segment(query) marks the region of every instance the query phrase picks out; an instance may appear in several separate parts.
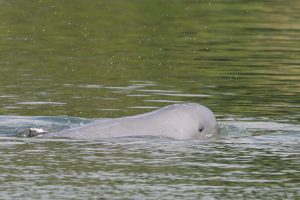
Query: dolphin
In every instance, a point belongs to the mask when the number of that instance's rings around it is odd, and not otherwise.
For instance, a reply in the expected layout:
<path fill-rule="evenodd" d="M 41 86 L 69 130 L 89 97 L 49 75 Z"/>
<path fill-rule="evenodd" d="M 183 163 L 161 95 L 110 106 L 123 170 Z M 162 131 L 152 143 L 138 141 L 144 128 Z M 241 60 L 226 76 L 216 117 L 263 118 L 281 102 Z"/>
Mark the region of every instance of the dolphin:
<path fill-rule="evenodd" d="M 37 135 L 37 137 L 47 138 L 52 137 L 58 137 L 78 139 L 83 139 L 94 140 L 106 138 L 137 136 L 159 136 L 181 140 L 198 139 L 204 139 L 212 137 L 217 134 L 217 121 L 212 111 L 206 107 L 196 103 L 186 103 L 184 104 L 178 104 L 170 105 L 148 113 L 131 116 L 112 119 L 98 120 L 88 124 L 71 128 L 54 133 L 42 133 Z"/>

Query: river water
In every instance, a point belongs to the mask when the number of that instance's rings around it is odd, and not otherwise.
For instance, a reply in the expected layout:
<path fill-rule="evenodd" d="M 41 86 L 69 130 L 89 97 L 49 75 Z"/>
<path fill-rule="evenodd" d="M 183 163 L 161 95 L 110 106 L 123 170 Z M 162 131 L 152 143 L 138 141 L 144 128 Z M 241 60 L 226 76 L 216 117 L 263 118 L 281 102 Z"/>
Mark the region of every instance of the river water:
<path fill-rule="evenodd" d="M 16 1 L 0 0 L 0 199 L 218 199 L 300 199 L 300 193 L 300 28 L 300 2 L 295 0 L 279 1 L 200 1 L 164 1 L 160 0 L 130 1 L 56 1 L 40 0 Z M 216 115 L 219 125 L 219 135 L 215 139 L 181 141 L 158 138 L 115 138 L 96 141 L 85 140 L 24 138 L 21 134 L 30 128 L 42 128 L 49 131 L 55 131 L 88 123 L 96 119 L 122 117 L 148 112 L 167 105 L 194 101 L 209 107 Z"/>

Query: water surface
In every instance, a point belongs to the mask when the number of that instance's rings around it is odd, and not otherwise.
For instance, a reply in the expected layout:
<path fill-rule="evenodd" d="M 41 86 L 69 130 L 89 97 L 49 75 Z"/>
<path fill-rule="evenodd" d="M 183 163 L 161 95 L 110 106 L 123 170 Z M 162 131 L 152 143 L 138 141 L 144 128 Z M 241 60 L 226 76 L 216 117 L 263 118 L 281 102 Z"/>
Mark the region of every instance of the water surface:
<path fill-rule="evenodd" d="M 160 0 L 142 1 L 55 1 L 41 0 L 17 1 L 0 0 L 0 197 L 4 199 L 70 199 L 74 198 L 119 199 L 299 199 L 300 178 L 299 166 L 300 120 L 300 22 L 300 4 L 297 0 L 279 1 L 205 1 L 164 1 Z M 148 112 L 172 103 L 196 102 L 207 106 L 216 114 L 220 127 L 219 137 L 208 141 L 177 141 L 158 138 L 128 138 L 99 141 L 82 141 L 62 139 L 48 139 L 22 138 L 19 134 L 31 127 L 38 127 L 51 131 L 55 131 L 89 122 L 95 119 L 127 116 Z"/>

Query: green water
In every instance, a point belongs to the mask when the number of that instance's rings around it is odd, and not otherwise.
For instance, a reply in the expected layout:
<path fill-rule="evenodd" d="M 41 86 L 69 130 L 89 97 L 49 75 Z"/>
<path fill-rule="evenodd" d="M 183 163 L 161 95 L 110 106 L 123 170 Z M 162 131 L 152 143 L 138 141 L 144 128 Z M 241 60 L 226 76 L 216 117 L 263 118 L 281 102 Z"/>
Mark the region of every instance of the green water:
<path fill-rule="evenodd" d="M 69 198 L 98 199 L 298 199 L 300 195 L 299 147 L 300 141 L 300 2 L 295 0 L 279 1 L 218 0 L 214 1 L 165 1 L 161 0 L 129 1 L 62 0 L 58 1 L 36 0 L 0 0 L 0 188 L 0 198 L 7 199 L 65 199 Z M 173 141 L 154 139 L 94 141 L 55 140 L 40 140 L 11 137 L 26 128 L 33 126 L 47 127 L 77 125 L 86 119 L 118 117 L 144 113 L 170 104 L 183 102 L 194 102 L 202 104 L 214 111 L 220 124 L 220 137 L 213 141 Z M 67 122 L 72 115 L 78 121 L 68 123 L 60 116 L 66 116 Z M 53 116 L 53 118 L 36 118 L 36 116 Z"/>

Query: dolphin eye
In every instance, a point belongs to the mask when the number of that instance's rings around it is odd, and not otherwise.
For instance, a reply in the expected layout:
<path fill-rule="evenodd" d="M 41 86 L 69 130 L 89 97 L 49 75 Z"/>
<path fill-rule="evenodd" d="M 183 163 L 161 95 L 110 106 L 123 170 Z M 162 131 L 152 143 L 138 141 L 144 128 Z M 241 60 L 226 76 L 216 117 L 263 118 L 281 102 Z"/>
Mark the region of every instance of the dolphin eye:
<path fill-rule="evenodd" d="M 205 129 L 202 127 L 200 129 L 199 127 L 199 132 L 201 132 Z"/>

